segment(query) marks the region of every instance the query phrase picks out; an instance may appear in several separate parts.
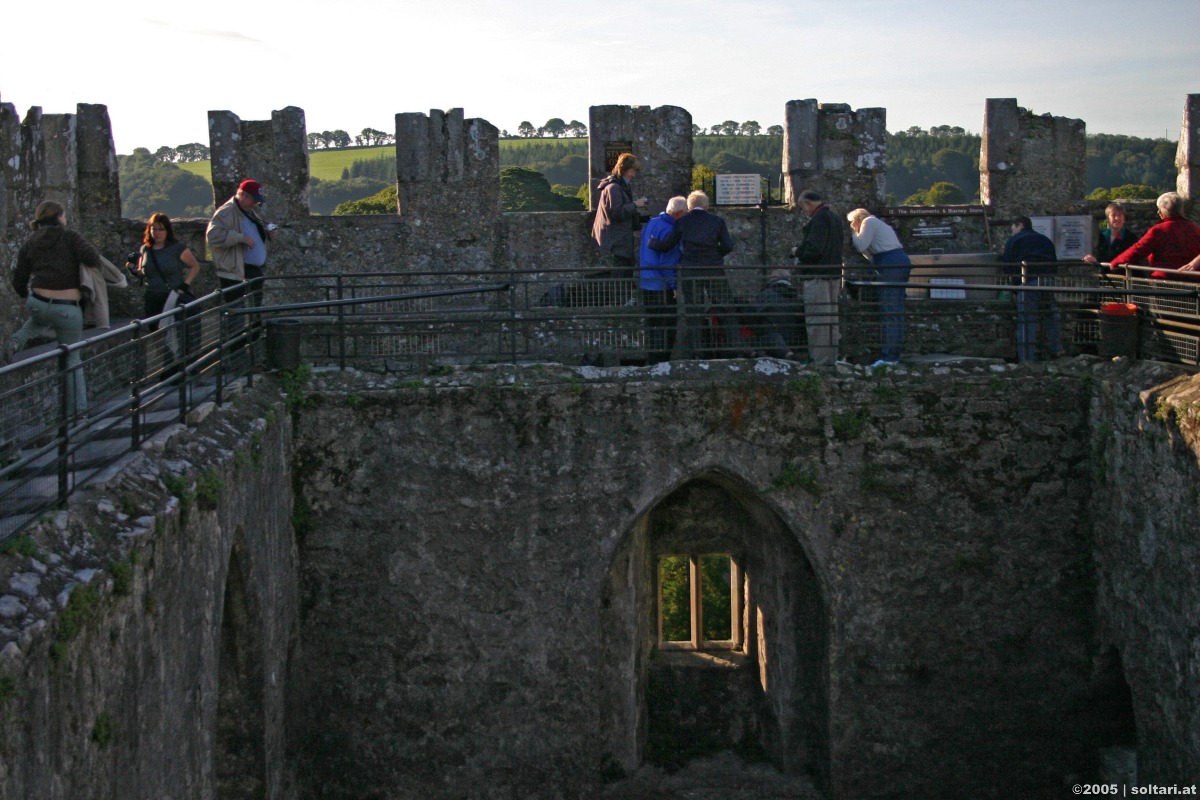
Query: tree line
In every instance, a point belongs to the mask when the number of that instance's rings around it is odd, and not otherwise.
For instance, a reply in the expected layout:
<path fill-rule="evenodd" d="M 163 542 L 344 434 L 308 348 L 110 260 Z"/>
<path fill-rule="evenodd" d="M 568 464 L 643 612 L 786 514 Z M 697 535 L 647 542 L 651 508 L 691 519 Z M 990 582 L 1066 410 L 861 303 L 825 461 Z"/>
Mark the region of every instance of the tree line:
<path fill-rule="evenodd" d="M 394 134 L 390 134 L 384 131 L 366 127 L 359 134 L 352 137 L 347 131 L 340 129 L 331 131 L 311 132 L 307 134 L 306 140 L 307 146 L 310 151 L 321 149 L 357 147 L 369 147 L 393 144 L 395 140 Z"/>

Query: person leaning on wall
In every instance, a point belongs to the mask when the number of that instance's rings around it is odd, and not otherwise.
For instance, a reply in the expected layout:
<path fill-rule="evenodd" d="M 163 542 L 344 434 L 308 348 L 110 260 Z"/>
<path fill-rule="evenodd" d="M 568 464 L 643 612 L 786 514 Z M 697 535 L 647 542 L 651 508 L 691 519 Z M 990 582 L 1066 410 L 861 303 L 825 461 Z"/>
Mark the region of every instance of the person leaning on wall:
<path fill-rule="evenodd" d="M 59 344 L 72 344 L 81 341 L 84 321 L 81 299 L 80 267 L 101 268 L 100 253 L 78 233 L 67 228 L 64 207 L 55 201 L 44 201 L 37 206 L 31 226 L 34 232 L 19 250 L 11 284 L 17 294 L 24 299 L 31 316 L 4 345 L 3 360 L 7 364 L 17 352 L 25 347 L 29 338 L 41 330 L 52 329 Z M 72 350 L 68 356 L 67 395 L 68 415 L 73 416 L 86 410 L 86 390 L 79 350 Z"/>
<path fill-rule="evenodd" d="M 1100 233 L 1097 243 L 1092 254 L 1085 255 L 1082 260 L 1087 263 L 1109 263 L 1139 240 L 1139 235 L 1126 225 L 1127 210 L 1120 202 L 1112 202 L 1104 209 L 1108 227 Z"/>
<path fill-rule="evenodd" d="M 897 284 L 907 284 L 911 267 L 911 262 L 893 228 L 863 208 L 857 208 L 847 215 L 855 248 L 875 265 L 875 281 Z M 902 286 L 877 287 L 875 294 L 878 299 L 881 324 L 881 358 L 870 366 L 874 367 L 898 364 L 903 347 L 904 335 L 904 309 L 907 289 Z"/>
<path fill-rule="evenodd" d="M 646 224 L 641 237 L 639 283 L 642 305 L 645 311 L 646 350 L 648 363 L 659 363 L 669 360 L 674 344 L 676 301 L 678 293 L 677 268 L 680 261 L 682 246 L 676 237 L 677 221 L 688 212 L 687 199 L 677 195 L 669 200 L 665 210 Z M 673 237 L 676 243 L 664 248 L 661 243 Z"/>

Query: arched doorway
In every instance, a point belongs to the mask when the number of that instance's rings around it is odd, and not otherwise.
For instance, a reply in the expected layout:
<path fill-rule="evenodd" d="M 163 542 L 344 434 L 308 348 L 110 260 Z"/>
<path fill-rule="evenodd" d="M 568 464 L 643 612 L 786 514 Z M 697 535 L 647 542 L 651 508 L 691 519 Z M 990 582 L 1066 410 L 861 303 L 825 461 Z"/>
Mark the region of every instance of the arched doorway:
<path fill-rule="evenodd" d="M 262 658 L 261 637 L 254 622 L 258 618 L 252 611 L 245 572 L 243 533 L 240 528 L 236 532 L 227 570 L 221 618 L 218 678 L 217 724 L 214 754 L 218 797 L 250 800 L 266 797 L 266 779 Z"/>
<path fill-rule="evenodd" d="M 730 749 L 744 758 L 770 760 L 781 771 L 809 773 L 821 784 L 828 778 L 827 613 L 818 577 L 791 529 L 751 486 L 739 479 L 714 470 L 681 483 L 637 519 L 613 559 L 602 598 L 602 708 L 608 767 L 630 772 L 645 761 L 673 769 L 713 752 Z"/>

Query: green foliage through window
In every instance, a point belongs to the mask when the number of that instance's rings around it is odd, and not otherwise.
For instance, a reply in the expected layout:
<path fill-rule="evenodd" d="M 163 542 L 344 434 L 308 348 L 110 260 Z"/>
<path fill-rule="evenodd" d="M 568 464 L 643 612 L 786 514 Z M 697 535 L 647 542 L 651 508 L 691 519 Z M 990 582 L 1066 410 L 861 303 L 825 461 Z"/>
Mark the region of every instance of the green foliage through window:
<path fill-rule="evenodd" d="M 687 642 L 691 640 L 690 621 L 690 580 L 689 557 L 684 554 L 661 557 L 659 564 L 659 572 L 662 626 L 662 641 L 667 642 Z"/>
<path fill-rule="evenodd" d="M 704 642 L 726 642 L 734 639 L 733 600 L 733 566 L 731 557 L 726 554 L 704 554 L 697 558 L 699 582 L 698 591 L 702 629 L 700 640 Z M 687 643 L 692 641 L 692 606 L 694 589 L 691 584 L 691 571 L 692 555 L 668 555 L 659 558 L 660 611 L 663 643 Z"/>
<path fill-rule="evenodd" d="M 703 641 L 730 641 L 733 637 L 731 611 L 731 561 L 728 555 L 703 555 L 700 560 Z"/>

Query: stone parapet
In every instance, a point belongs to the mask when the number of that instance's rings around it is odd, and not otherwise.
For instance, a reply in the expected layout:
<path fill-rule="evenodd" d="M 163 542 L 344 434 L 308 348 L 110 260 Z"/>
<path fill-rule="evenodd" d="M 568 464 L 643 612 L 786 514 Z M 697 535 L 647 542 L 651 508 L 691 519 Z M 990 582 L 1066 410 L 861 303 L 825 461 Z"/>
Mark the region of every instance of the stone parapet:
<path fill-rule="evenodd" d="M 847 104 L 819 103 L 814 99 L 788 101 L 785 107 L 783 167 L 787 204 L 797 207 L 796 197 L 802 190 L 811 189 L 822 193 L 834 206 L 848 210 L 859 206 L 872 208 L 882 204 L 885 197 L 886 141 L 886 110 L 881 108 L 852 109 Z"/>
<path fill-rule="evenodd" d="M 230 111 L 212 111 L 208 113 L 214 206 L 218 206 L 230 198 L 243 180 L 254 179 L 262 184 L 269 200 L 269 210 L 266 214 L 272 221 L 283 222 L 309 217 L 309 175 L 304 110 L 294 107 L 273 111 L 270 121 L 243 121 Z"/>
<path fill-rule="evenodd" d="M 648 197 L 646 213 L 655 214 L 663 210 L 672 196 L 689 194 L 691 182 L 693 137 L 691 114 L 684 109 L 674 106 L 650 107 L 646 106 L 603 105 L 590 107 L 589 112 L 589 208 L 594 210 L 598 201 L 597 184 L 610 173 L 615 159 L 622 152 L 632 152 L 637 156 L 642 168 L 633 185 L 634 197 Z"/>
<path fill-rule="evenodd" d="M 0 106 L 0 153 L 3 157 L 0 179 L 2 187 L 0 236 L 5 228 L 31 220 L 37 204 L 45 200 L 55 200 L 65 207 L 69 226 L 85 229 L 91 224 L 121 218 L 117 161 L 106 105 L 79 104 L 75 114 L 43 114 L 40 107 L 32 107 L 22 121 L 10 103 Z"/>
<path fill-rule="evenodd" d="M 1014 98 L 989 98 L 986 103 L 980 162 L 980 194 L 982 202 L 991 207 L 993 217 L 1002 224 L 1013 217 L 1062 214 L 1065 209 L 1080 204 L 1087 193 L 1086 172 L 1086 126 L 1082 120 L 1035 114 L 1018 106 Z"/>
<path fill-rule="evenodd" d="M 1177 178 L 1177 192 L 1191 204 L 1200 194 L 1200 94 L 1190 94 L 1186 97 L 1175 164 L 1178 171 Z"/>
<path fill-rule="evenodd" d="M 395 116 L 397 188 L 398 213 L 415 225 L 435 224 L 439 218 L 458 231 L 455 239 L 482 236 L 490 239 L 499 216 L 499 133 L 495 126 L 480 118 L 466 119 L 462 108 L 454 108 L 447 111 L 434 109 L 427 113 L 400 113 Z"/>

